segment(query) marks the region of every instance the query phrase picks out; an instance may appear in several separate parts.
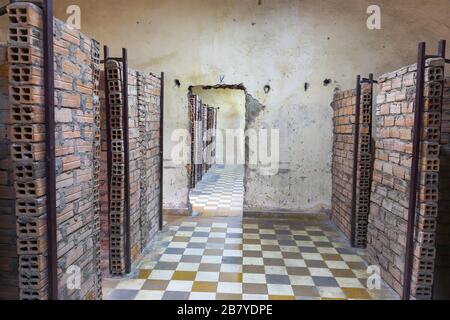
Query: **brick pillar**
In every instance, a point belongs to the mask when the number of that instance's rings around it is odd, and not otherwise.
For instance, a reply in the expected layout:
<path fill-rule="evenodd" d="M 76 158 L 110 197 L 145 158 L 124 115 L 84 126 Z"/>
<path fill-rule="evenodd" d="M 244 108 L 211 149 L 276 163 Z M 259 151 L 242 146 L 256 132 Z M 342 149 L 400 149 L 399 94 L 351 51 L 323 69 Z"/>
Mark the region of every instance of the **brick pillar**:
<path fill-rule="evenodd" d="M 377 100 L 376 145 L 369 226 L 368 258 L 371 264 L 380 266 L 383 279 L 401 295 L 404 284 L 405 254 L 411 165 L 417 66 L 413 65 L 382 76 L 379 82 L 379 94 Z M 412 286 L 412 297 L 418 299 L 431 299 L 434 273 L 436 219 L 438 214 L 438 185 L 440 170 L 440 134 L 442 114 L 443 59 L 427 60 L 425 83 L 425 105 L 423 117 L 424 127 L 422 134 L 420 160 L 420 185 L 418 189 L 418 205 L 416 209 L 416 229 Z"/>
<path fill-rule="evenodd" d="M 9 67 L 7 63 L 7 44 L 0 44 L 0 274 L 0 299 L 17 300 L 19 296 L 17 240 L 16 225 L 15 198 L 16 198 L 14 186 L 14 168 L 11 155 L 11 140 L 9 136 L 9 132 L 11 125 L 15 122 L 13 116 L 15 113 L 10 106 L 9 99 L 9 94 L 8 75 Z"/>
<path fill-rule="evenodd" d="M 111 171 L 110 200 L 109 206 L 110 222 L 109 230 L 110 242 L 110 270 L 113 275 L 120 275 L 124 273 L 125 269 L 125 231 L 124 227 L 125 215 L 124 201 L 125 193 L 124 182 L 125 184 L 125 168 L 123 143 L 124 139 L 122 123 L 123 123 L 123 116 L 122 67 L 120 63 L 111 60 L 106 63 L 106 78 L 109 89 L 109 96 L 105 99 L 109 99 L 110 111 L 111 139 L 112 171 Z"/>
<path fill-rule="evenodd" d="M 44 99 L 43 80 L 42 13 L 40 8 L 29 3 L 16 3 L 8 7 L 9 24 L 8 43 L 8 54 L 10 81 L 10 114 L 9 137 L 12 143 L 10 153 L 14 172 L 13 176 L 14 186 L 15 209 L 17 217 L 17 252 L 19 260 L 19 277 L 20 299 L 47 299 L 47 262 L 46 258 L 47 248 L 46 224 L 45 149 Z"/>
<path fill-rule="evenodd" d="M 102 262 L 101 239 L 101 206 L 100 201 L 101 173 L 100 171 L 101 167 L 102 151 L 101 128 L 100 87 L 100 45 L 96 40 L 92 39 L 91 42 L 91 58 L 93 77 L 92 81 L 94 98 L 93 103 L 94 125 L 94 144 L 93 148 L 94 152 L 93 167 L 93 174 L 94 178 L 93 182 L 94 202 L 93 206 L 94 214 L 94 232 L 93 236 L 94 242 L 94 267 L 96 275 L 93 295 L 95 299 L 100 300 L 102 299 Z"/>

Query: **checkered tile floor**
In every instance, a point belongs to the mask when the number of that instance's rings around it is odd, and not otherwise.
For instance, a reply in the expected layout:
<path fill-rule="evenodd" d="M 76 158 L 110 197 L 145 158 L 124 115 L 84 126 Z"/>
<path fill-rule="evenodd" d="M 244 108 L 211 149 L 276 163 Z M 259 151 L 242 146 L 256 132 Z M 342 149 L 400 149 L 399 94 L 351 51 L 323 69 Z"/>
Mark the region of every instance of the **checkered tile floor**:
<path fill-rule="evenodd" d="M 104 298 L 112 300 L 158 300 L 162 299 L 177 300 L 262 300 L 281 299 L 285 300 L 322 299 L 398 299 L 393 290 L 383 285 L 381 290 L 366 290 L 367 276 L 363 253 L 346 247 L 345 241 L 328 221 L 318 221 L 226 218 L 184 217 L 175 219 L 167 224 L 164 231 L 146 252 L 148 252 L 138 265 L 135 274 L 125 279 L 112 279 L 104 281 Z"/>
<path fill-rule="evenodd" d="M 193 210 L 197 214 L 203 216 L 241 216 L 243 211 L 244 191 L 243 179 L 244 175 L 244 166 L 215 166 L 212 167 L 193 191 L 191 191 L 190 198 Z"/>

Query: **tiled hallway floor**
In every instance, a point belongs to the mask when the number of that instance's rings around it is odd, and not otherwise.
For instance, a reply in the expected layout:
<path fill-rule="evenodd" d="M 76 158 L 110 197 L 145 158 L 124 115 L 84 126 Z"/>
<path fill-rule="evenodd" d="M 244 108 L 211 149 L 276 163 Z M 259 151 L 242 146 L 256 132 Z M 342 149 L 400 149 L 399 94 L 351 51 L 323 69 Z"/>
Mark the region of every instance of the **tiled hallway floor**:
<path fill-rule="evenodd" d="M 241 216 L 243 212 L 244 190 L 244 185 L 243 181 L 244 175 L 244 167 L 240 165 L 232 166 L 221 166 L 217 165 L 212 167 L 199 183 L 195 189 L 191 191 L 190 198 L 192 209 L 196 214 L 203 216 Z"/>
<path fill-rule="evenodd" d="M 254 300 L 287 299 L 398 299 L 392 290 L 385 286 L 380 290 L 366 290 L 367 268 L 363 254 L 347 247 L 346 242 L 328 221 L 316 220 L 284 220 L 244 218 L 229 218 L 183 217 L 169 219 L 164 231 L 147 250 L 147 254 L 139 263 L 135 274 L 125 279 L 113 279 L 104 281 L 104 299 L 116 299 L 157 300 L 162 299 L 201 300 L 214 299 L 218 300 L 237 299 Z"/>

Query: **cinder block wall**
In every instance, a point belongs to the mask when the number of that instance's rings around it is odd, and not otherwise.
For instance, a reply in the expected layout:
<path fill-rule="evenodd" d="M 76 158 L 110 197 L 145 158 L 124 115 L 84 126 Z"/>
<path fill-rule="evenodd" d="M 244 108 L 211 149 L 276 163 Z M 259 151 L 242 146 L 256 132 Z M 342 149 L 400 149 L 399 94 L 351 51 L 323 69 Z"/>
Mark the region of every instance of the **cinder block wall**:
<path fill-rule="evenodd" d="M 159 209 L 160 182 L 159 164 L 161 160 L 160 149 L 160 103 L 161 79 L 151 74 L 138 72 L 128 68 L 128 124 L 130 191 L 129 203 L 130 211 L 130 238 L 131 258 L 132 262 L 136 261 L 145 247 L 157 232 L 159 224 Z M 123 64 L 113 60 L 109 60 L 106 66 L 106 74 L 109 91 L 112 154 L 111 196 L 109 204 L 110 210 L 110 224 L 108 229 L 110 241 L 109 247 L 110 271 L 113 275 L 119 275 L 125 272 L 126 247 L 125 213 L 125 161 L 123 117 Z"/>
<path fill-rule="evenodd" d="M 412 154 L 412 148 L 417 66 L 413 65 L 384 75 L 380 78 L 376 112 L 376 132 L 375 136 L 376 146 L 369 224 L 368 251 L 368 259 L 371 264 L 380 266 L 383 279 L 400 294 L 402 293 L 406 250 L 406 239 L 409 199 L 409 190 Z M 414 266 L 412 284 L 412 297 L 419 299 L 430 299 L 432 294 L 436 248 L 436 221 L 438 214 L 438 182 L 440 178 L 440 160 L 439 156 L 442 110 L 443 60 L 428 60 L 426 71 L 424 126 L 421 143 L 420 160 L 420 183 L 418 199 L 415 243 L 414 244 Z"/>
<path fill-rule="evenodd" d="M 353 177 L 356 110 L 357 95 L 355 90 L 346 90 L 335 94 L 332 106 L 334 113 L 333 119 L 334 125 L 334 136 L 332 170 L 332 210 L 329 217 L 347 237 L 351 240 L 352 220 L 352 197 Z M 371 142 L 372 110 L 372 89 L 371 85 L 363 84 L 361 95 L 361 108 L 359 121 L 360 129 L 359 135 L 358 156 L 356 176 L 357 180 L 355 228 L 354 242 L 356 247 L 365 247 L 367 242 L 367 227 L 370 198 L 370 188 L 372 159 Z"/>
<path fill-rule="evenodd" d="M 444 87 L 442 121 L 441 134 L 441 160 L 439 192 L 439 212 L 437 228 L 436 249 L 435 284 L 434 293 L 434 299 L 450 299 L 450 187 L 448 183 L 450 180 L 450 77 L 447 76 Z"/>
<path fill-rule="evenodd" d="M 11 141 L 9 135 L 8 128 L 11 124 L 10 115 L 8 76 L 9 67 L 7 63 L 7 44 L 0 44 L 0 299 L 19 299 L 19 285 L 17 243 L 15 205 L 14 172 L 11 155 Z"/>
<path fill-rule="evenodd" d="M 54 22 L 55 82 L 55 111 L 56 167 L 57 245 L 58 299 L 101 299 L 101 287 L 99 233 L 98 176 L 99 164 L 99 109 L 98 94 L 99 72 L 99 44 L 94 40 L 68 27 L 56 18 Z M 10 118 L 11 157 L 14 167 L 14 179 L 17 223 L 20 299 L 46 299 L 48 290 L 46 204 L 45 142 L 47 135 L 44 119 L 44 101 L 42 13 L 40 8 L 30 3 L 23 2 L 10 5 L 8 9 L 9 15 L 8 52 L 10 79 Z M 80 288 L 68 286 L 70 276 L 80 276 Z"/>

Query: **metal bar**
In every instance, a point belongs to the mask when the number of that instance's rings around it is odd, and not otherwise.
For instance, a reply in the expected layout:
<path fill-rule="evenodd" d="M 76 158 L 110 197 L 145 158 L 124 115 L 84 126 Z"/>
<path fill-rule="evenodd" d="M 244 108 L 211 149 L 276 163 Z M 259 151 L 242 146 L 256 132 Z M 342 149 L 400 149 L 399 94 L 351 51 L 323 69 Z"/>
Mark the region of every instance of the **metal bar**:
<path fill-rule="evenodd" d="M 369 79 L 371 86 L 371 92 L 372 104 L 371 111 L 372 113 L 370 119 L 371 119 L 369 129 L 369 134 L 371 141 L 371 143 L 372 144 L 373 130 L 373 110 L 374 92 L 374 84 L 379 82 L 374 80 L 374 76 L 371 72 L 369 75 Z M 370 187 L 372 184 L 372 174 L 370 174 Z M 372 145 L 371 145 L 371 150 L 370 151 L 372 155 L 372 159 L 373 157 L 373 150 Z"/>
<path fill-rule="evenodd" d="M 414 237 L 415 229 L 417 197 L 417 190 L 419 170 L 420 152 L 420 144 L 422 128 L 422 121 L 424 102 L 425 72 L 426 42 L 420 42 L 418 49 L 417 76 L 416 96 L 415 100 L 414 119 L 413 149 L 412 158 L 411 177 L 409 189 L 409 197 L 408 220 L 407 228 L 406 251 L 404 276 L 402 300 L 409 300 L 411 293 L 411 286 L 413 263 Z"/>
<path fill-rule="evenodd" d="M 361 102 L 361 76 L 359 75 L 357 76 L 356 93 L 356 108 L 355 115 L 354 134 L 353 171 L 352 193 L 351 216 L 351 244 L 354 248 L 356 244 L 356 220 L 357 198 L 357 178 L 358 168 L 359 142 L 360 124 Z"/>
<path fill-rule="evenodd" d="M 128 94 L 128 53 L 127 49 L 123 48 L 122 52 L 123 66 L 122 64 L 123 72 L 123 116 L 122 120 L 123 124 L 124 151 L 125 173 L 125 197 L 124 201 L 125 211 L 125 262 L 126 273 L 131 273 L 131 228 L 130 205 L 130 170 L 129 130 L 129 117 Z"/>
<path fill-rule="evenodd" d="M 107 182 L 108 190 L 108 208 L 111 204 L 111 193 L 112 171 L 112 150 L 111 127 L 111 111 L 109 97 L 109 88 L 107 74 L 107 63 L 109 59 L 109 47 L 105 45 L 104 48 L 104 61 L 103 59 L 104 67 L 104 73 L 105 101 L 105 105 L 107 140 L 107 178 L 108 184 Z M 111 257 L 110 255 L 109 264 L 111 270 Z M 109 218 L 109 222 L 111 226 L 111 222 Z"/>
<path fill-rule="evenodd" d="M 55 108 L 54 103 L 55 99 L 54 86 L 54 64 L 53 29 L 53 0 L 44 0 L 43 5 L 44 49 L 44 81 L 45 99 L 46 141 L 46 170 L 47 174 L 46 181 L 47 222 L 48 252 L 48 294 L 49 300 L 58 300 L 58 295 L 57 258 L 57 222 L 56 199 L 56 163 L 55 140 Z"/>
<path fill-rule="evenodd" d="M 163 180 L 164 162 L 164 95 L 165 75 L 163 71 L 161 74 L 161 79 L 160 102 L 160 189 L 159 202 L 160 206 L 159 219 L 159 230 L 162 231 L 163 229 L 163 186 L 164 178 Z"/>
<path fill-rule="evenodd" d="M 439 43 L 438 51 L 438 55 L 444 59 L 446 59 L 446 40 L 440 40 Z"/>

